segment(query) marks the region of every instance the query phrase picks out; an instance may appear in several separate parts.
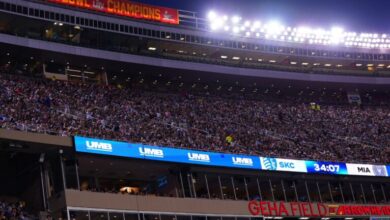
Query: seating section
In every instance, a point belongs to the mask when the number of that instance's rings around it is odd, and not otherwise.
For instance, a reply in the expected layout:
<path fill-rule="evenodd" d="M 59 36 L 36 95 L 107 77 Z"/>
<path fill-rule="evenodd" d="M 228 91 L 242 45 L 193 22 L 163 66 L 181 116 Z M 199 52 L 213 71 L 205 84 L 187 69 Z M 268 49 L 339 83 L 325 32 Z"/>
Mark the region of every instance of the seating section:
<path fill-rule="evenodd" d="M 199 95 L 184 93 L 165 93 L 92 84 L 85 84 L 30 78 L 5 74 L 0 74 L 0 127 L 8 129 L 14 129 L 65 136 L 76 135 L 133 142 L 139 142 L 155 145 L 244 154 L 306 159 L 374 163 L 390 163 L 390 108 L 385 106 L 358 107 L 346 104 L 342 105 L 322 105 L 317 109 L 312 109 L 308 103 L 297 100 L 287 100 L 283 102 L 275 102 L 261 99 L 255 100 L 242 98 L 227 98 L 223 96 Z"/>

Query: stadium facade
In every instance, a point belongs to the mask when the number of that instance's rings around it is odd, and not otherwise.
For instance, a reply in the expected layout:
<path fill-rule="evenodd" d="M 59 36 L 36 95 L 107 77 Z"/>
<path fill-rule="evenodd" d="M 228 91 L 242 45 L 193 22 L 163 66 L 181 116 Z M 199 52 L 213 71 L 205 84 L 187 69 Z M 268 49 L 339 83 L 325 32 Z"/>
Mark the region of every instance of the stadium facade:
<path fill-rule="evenodd" d="M 35 209 L 49 212 L 57 218 L 77 219 L 220 220 L 244 220 L 265 218 L 336 219 L 367 219 L 371 217 L 390 218 L 390 166 L 383 164 L 358 164 L 330 161 L 297 160 L 290 158 L 273 158 L 262 155 L 253 156 L 197 151 L 81 137 L 63 137 L 1 129 L 0 138 L 3 174 L 18 184 L 2 186 L 4 194 L 8 189 L 33 204 Z M 385 48 L 366 48 L 307 44 L 223 35 L 209 31 L 207 20 L 196 17 L 196 13 L 115 0 L 100 1 L 78 0 L 52 0 L 46 1 L 0 0 L 0 44 L 2 48 L 0 60 L 3 64 L 11 66 L 24 66 L 32 72 L 44 72 L 46 77 L 55 79 L 120 84 L 129 79 L 131 74 L 139 74 L 138 81 L 164 74 L 167 82 L 188 83 L 193 87 L 194 82 L 202 81 L 202 88 L 218 80 L 237 85 L 236 79 L 242 83 L 235 89 L 252 92 L 258 86 L 278 85 L 286 89 L 291 87 L 327 89 L 331 91 L 343 91 L 352 97 L 360 100 L 359 91 L 377 91 L 388 92 L 390 68 L 390 52 Z M 234 86 L 227 86 L 229 92 Z"/>

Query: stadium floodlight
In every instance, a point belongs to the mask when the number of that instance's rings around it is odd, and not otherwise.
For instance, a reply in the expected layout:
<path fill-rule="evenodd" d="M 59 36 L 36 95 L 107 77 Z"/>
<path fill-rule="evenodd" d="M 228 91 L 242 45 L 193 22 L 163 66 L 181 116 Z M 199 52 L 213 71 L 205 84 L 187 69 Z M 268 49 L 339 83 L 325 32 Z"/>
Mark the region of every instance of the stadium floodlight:
<path fill-rule="evenodd" d="M 255 21 L 253 25 L 253 28 L 257 29 L 258 28 L 261 26 L 261 22 L 259 21 Z"/>
<path fill-rule="evenodd" d="M 278 21 L 272 21 L 268 23 L 265 26 L 267 30 L 267 33 L 270 34 L 277 34 L 281 33 L 284 29 L 284 25 L 283 27 Z"/>
<path fill-rule="evenodd" d="M 340 44 L 346 47 L 380 48 L 385 49 L 390 48 L 390 39 L 387 34 L 346 32 L 343 28 L 336 26 L 326 30 L 327 29 L 318 28 L 314 29 L 310 27 L 304 26 L 299 27 L 283 26 L 276 20 L 263 23 L 257 20 L 244 20 L 239 16 L 228 17 L 227 15 L 221 16 L 216 11 L 209 11 L 208 15 L 209 25 L 209 29 L 213 31 L 224 31 L 235 36 L 246 37 L 254 37 L 262 39 L 272 39 L 276 41 L 284 41 L 307 44 L 330 45 L 328 44 L 338 45 Z"/>
<path fill-rule="evenodd" d="M 224 24 L 222 20 L 216 20 L 210 24 L 212 25 L 210 26 L 212 30 L 218 30 L 223 27 Z"/>
<path fill-rule="evenodd" d="M 217 17 L 217 16 L 216 12 L 212 11 L 211 10 L 208 14 L 208 19 L 212 21 L 214 21 Z"/>
<path fill-rule="evenodd" d="M 312 33 L 312 30 L 310 28 L 303 26 L 304 27 L 299 27 L 297 30 L 297 32 L 303 34 Z"/>
<path fill-rule="evenodd" d="M 330 40 L 332 44 L 338 44 L 344 41 L 344 30 L 340 27 L 332 27 L 331 32 L 331 36 Z"/>
<path fill-rule="evenodd" d="M 237 16 L 233 16 L 231 20 L 233 22 L 231 23 L 238 24 L 240 22 L 241 18 L 242 17 Z"/>

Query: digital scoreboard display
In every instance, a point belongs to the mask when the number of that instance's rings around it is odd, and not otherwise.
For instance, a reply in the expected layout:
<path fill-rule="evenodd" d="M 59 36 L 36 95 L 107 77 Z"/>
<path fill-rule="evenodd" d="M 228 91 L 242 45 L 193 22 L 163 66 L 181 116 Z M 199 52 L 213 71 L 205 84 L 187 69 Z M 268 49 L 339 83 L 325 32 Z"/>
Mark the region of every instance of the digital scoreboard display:
<path fill-rule="evenodd" d="M 314 173 L 329 174 L 333 174 L 344 175 L 348 174 L 347 168 L 345 163 L 331 162 L 311 161 L 306 161 L 306 164 L 308 173 Z"/>
<path fill-rule="evenodd" d="M 175 148 L 154 146 L 137 143 L 129 143 L 75 136 L 74 139 L 75 148 L 76 152 L 107 155 L 131 158 L 153 160 L 178 163 L 194 164 L 212 166 L 258 170 L 307 173 L 318 174 L 372 176 L 386 177 L 390 176 L 390 166 L 366 164 L 357 164 L 337 162 L 331 162 L 302 160 L 279 158 L 264 157 L 232 154 L 184 149 L 179 149 Z"/>
<path fill-rule="evenodd" d="M 56 3 L 69 6 L 81 8 L 112 14 L 133 18 L 153 21 L 170 24 L 179 24 L 179 15 L 178 10 L 170 8 L 161 7 L 148 5 L 125 0 L 47 0 L 50 2 Z"/>

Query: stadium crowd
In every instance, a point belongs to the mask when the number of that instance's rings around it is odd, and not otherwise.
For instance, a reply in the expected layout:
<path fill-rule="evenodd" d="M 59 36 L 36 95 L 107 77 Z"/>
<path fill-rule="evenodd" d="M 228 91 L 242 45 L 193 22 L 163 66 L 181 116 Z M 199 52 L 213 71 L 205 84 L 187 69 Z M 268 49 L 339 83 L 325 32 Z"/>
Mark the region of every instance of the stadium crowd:
<path fill-rule="evenodd" d="M 0 220 L 32 220 L 37 218 L 31 216 L 24 211 L 25 205 L 25 203 L 23 202 L 17 202 L 13 203 L 2 201 L 0 201 Z"/>
<path fill-rule="evenodd" d="M 229 99 L 217 96 L 204 96 L 179 93 L 162 93 L 100 85 L 75 83 L 22 77 L 4 74 L 0 74 L 0 127 L 10 129 L 24 130 L 65 136 L 70 135 L 77 135 L 133 142 L 138 142 L 161 146 L 168 146 L 244 154 L 338 161 L 382 163 L 390 163 L 390 109 L 386 107 L 360 107 L 348 105 L 321 106 L 321 109 L 311 109 L 307 103 L 288 101 L 282 103 L 239 98 Z"/>

